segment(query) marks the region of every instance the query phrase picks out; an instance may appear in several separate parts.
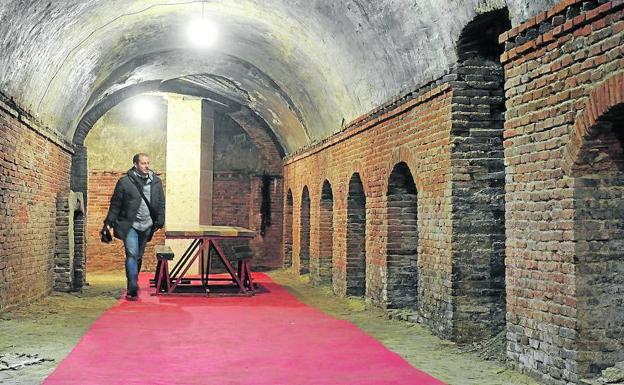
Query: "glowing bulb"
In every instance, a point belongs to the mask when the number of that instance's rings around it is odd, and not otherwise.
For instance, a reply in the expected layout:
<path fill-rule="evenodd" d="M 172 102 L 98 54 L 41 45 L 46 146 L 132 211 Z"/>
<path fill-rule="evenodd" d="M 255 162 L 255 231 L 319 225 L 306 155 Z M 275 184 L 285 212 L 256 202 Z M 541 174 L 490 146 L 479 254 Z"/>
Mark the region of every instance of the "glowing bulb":
<path fill-rule="evenodd" d="M 187 35 L 189 40 L 193 46 L 204 49 L 204 48 L 208 48 L 214 44 L 217 38 L 217 28 L 215 24 L 205 18 L 192 20 L 187 28 Z"/>
<path fill-rule="evenodd" d="M 133 103 L 133 111 L 136 118 L 143 121 L 147 121 L 152 119 L 156 114 L 156 107 L 153 102 L 145 98 L 141 97 L 136 99 Z"/>

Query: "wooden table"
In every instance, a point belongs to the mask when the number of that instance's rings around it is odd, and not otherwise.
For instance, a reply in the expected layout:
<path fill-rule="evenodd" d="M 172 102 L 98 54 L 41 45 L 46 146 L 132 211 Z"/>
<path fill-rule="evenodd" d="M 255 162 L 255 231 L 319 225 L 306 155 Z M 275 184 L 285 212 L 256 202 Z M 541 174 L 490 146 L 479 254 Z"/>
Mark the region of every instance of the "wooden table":
<path fill-rule="evenodd" d="M 220 240 L 250 239 L 255 237 L 255 232 L 246 228 L 227 226 L 213 226 L 199 225 L 182 227 L 177 226 L 166 231 L 166 239 L 188 239 L 193 241 L 171 270 L 171 274 L 166 278 L 170 284 L 165 292 L 156 294 L 177 294 L 176 289 L 192 286 L 201 288 L 203 293 L 207 295 L 219 293 L 211 293 L 209 281 L 227 281 L 234 285 L 236 295 L 253 295 L 253 287 L 246 287 L 234 269 L 219 244 Z M 211 250 L 213 250 L 229 274 L 230 278 L 216 277 L 210 277 Z M 199 259 L 200 271 L 199 277 L 186 277 L 186 272 Z M 197 281 L 201 281 L 201 286 L 192 284 Z M 182 294 L 184 290 L 179 290 Z"/>

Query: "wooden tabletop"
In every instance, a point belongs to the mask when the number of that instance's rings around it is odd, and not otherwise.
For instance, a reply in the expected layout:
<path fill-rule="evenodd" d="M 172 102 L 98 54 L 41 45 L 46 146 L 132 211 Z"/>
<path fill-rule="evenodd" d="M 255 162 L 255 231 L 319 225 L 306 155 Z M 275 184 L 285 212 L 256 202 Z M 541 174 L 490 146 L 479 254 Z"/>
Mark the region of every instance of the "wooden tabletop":
<path fill-rule="evenodd" d="M 241 227 L 225 226 L 218 226 L 198 225 L 196 226 L 175 226 L 167 229 L 165 234 L 167 238 L 178 238 L 183 239 L 206 237 L 233 238 L 252 238 L 256 235 L 255 231 Z"/>

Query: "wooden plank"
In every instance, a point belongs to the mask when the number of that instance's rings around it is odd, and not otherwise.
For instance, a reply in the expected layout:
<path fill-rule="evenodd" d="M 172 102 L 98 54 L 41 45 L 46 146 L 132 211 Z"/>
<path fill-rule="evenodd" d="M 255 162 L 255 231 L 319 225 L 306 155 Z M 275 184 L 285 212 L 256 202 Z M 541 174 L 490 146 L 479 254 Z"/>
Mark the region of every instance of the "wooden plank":
<path fill-rule="evenodd" d="M 170 247 L 166 245 L 157 245 L 155 248 L 155 252 L 158 259 L 162 259 L 173 260 L 174 258 L 174 253 Z"/>
<path fill-rule="evenodd" d="M 255 231 L 241 227 L 227 226 L 213 226 L 200 225 L 196 226 L 175 226 L 166 230 L 166 238 L 193 238 L 208 237 L 231 238 L 252 238 L 256 235 Z"/>

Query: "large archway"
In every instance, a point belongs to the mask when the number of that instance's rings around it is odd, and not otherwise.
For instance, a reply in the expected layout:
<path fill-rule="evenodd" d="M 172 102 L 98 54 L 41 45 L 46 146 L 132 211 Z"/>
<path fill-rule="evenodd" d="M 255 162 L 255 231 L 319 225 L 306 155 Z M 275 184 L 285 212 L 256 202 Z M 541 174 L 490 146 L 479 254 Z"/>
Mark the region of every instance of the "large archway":
<path fill-rule="evenodd" d="M 307 186 L 304 186 L 302 194 L 300 213 L 300 236 L 299 259 L 299 274 L 305 274 L 309 273 L 310 267 L 310 207 L 311 205 L 309 191 Z"/>
<path fill-rule="evenodd" d="M 346 287 L 347 295 L 364 296 L 366 289 L 366 198 L 364 189 L 359 173 L 354 173 L 350 179 L 349 184 L 349 190 L 347 200 L 347 234 L 346 277 Z"/>
<path fill-rule="evenodd" d="M 417 192 L 413 177 L 406 163 L 401 162 L 394 167 L 389 178 L 387 196 L 387 219 L 388 223 L 387 246 L 387 281 L 386 285 L 387 303 L 388 308 L 416 308 L 418 288 L 418 243 Z"/>
<path fill-rule="evenodd" d="M 571 173 L 575 176 L 574 195 L 575 210 L 576 266 L 576 286 L 578 326 L 578 373 L 583 378 L 598 376 L 602 370 L 624 360 L 624 216 L 624 129 L 624 104 L 619 104 L 604 113 L 586 133 Z"/>

